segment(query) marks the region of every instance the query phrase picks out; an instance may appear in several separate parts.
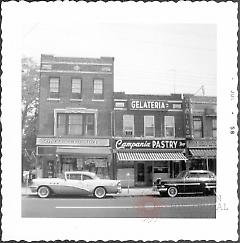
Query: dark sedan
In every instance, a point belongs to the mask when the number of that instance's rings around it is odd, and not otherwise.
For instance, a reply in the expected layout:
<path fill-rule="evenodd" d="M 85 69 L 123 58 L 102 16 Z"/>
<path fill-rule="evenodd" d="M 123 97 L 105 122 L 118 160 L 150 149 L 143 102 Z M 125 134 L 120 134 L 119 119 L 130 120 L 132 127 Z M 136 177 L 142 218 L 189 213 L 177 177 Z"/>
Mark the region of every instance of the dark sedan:
<path fill-rule="evenodd" d="M 165 193 L 167 193 L 170 197 L 174 197 L 180 194 L 215 194 L 216 192 L 216 178 L 215 174 L 209 171 L 205 170 L 190 170 L 188 171 L 184 171 L 180 172 L 176 178 L 172 178 L 163 180 L 159 178 L 154 181 L 153 188 L 154 191 L 158 191 L 161 195 Z"/>

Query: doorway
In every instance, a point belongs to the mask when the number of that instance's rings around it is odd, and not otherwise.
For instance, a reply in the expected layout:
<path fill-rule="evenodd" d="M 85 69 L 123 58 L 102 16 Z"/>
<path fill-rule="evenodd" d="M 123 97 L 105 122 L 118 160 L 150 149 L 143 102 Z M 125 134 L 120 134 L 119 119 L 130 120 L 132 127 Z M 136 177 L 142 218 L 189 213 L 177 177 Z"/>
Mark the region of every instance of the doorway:
<path fill-rule="evenodd" d="M 153 169 L 152 162 L 135 162 L 135 186 L 152 186 L 153 179 L 152 172 Z"/>

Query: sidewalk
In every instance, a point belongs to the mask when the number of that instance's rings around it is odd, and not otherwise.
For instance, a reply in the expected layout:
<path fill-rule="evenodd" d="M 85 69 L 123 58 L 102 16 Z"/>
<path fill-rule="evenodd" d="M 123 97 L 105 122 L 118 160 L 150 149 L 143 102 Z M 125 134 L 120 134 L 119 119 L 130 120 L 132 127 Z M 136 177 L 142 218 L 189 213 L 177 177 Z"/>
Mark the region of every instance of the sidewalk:
<path fill-rule="evenodd" d="M 118 194 L 111 194 L 111 195 L 119 197 L 129 197 L 142 196 L 146 196 L 159 195 L 159 193 L 157 192 L 152 191 L 152 187 L 148 187 L 144 188 L 129 188 L 129 190 L 126 188 L 122 188 L 122 192 Z M 26 196 L 29 195 L 36 195 L 36 193 L 32 193 L 29 187 L 22 187 L 22 195 Z"/>

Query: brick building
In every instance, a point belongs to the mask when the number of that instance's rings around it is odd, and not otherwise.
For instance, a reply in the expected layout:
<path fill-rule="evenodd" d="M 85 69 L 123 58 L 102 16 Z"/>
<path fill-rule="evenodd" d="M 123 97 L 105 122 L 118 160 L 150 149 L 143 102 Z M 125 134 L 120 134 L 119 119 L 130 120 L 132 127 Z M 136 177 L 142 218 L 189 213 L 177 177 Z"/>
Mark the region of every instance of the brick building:
<path fill-rule="evenodd" d="M 37 140 L 38 176 L 45 177 L 53 177 L 64 171 L 73 170 L 87 170 L 95 172 L 101 177 L 105 178 L 112 177 L 113 172 L 111 144 L 111 125 L 112 97 L 114 85 L 114 60 L 112 57 L 90 58 L 81 58 L 59 57 L 48 55 L 41 55 L 40 80 L 40 89 L 39 122 Z"/>
<path fill-rule="evenodd" d="M 191 163 L 189 165 L 189 169 L 205 169 L 210 170 L 216 173 L 216 156 L 217 146 L 216 142 L 217 130 L 217 101 L 216 97 L 202 96 L 185 95 L 184 100 L 184 106 L 185 120 L 184 120 L 186 132 L 187 146 L 187 155 Z"/>
<path fill-rule="evenodd" d="M 184 156 L 186 143 L 185 139 L 183 103 L 182 96 L 178 94 L 166 95 L 148 95 L 126 94 L 123 92 L 114 92 L 114 99 L 113 124 L 113 133 L 114 139 L 113 144 L 114 172 L 115 178 L 120 179 L 123 186 L 129 183 L 132 186 L 151 186 L 154 179 L 158 177 L 164 178 L 175 177 L 181 170 L 186 169 L 186 162 L 187 158 Z"/>

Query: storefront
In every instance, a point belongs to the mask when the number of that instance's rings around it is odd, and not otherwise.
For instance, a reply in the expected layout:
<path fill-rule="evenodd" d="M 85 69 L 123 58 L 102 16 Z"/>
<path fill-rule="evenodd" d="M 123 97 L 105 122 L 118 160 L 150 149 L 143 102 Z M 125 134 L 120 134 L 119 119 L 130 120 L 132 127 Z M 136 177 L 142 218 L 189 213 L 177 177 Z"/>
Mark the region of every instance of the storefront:
<path fill-rule="evenodd" d="M 187 141 L 188 156 L 190 163 L 189 169 L 198 169 L 209 170 L 215 173 L 216 175 L 216 155 L 217 151 L 216 146 L 216 139 L 193 139 L 195 140 L 191 140 Z"/>
<path fill-rule="evenodd" d="M 114 142 L 114 154 L 115 170 L 116 178 L 122 182 L 122 186 L 126 186 L 129 184 L 130 187 L 139 186 L 152 186 L 153 181 L 159 177 L 163 179 L 168 178 L 174 178 L 178 173 L 186 168 L 186 161 L 187 159 L 184 154 L 186 145 L 185 140 L 175 140 L 143 139 L 116 139 Z"/>
<path fill-rule="evenodd" d="M 112 152 L 109 139 L 101 138 L 82 139 L 76 138 L 60 138 L 49 137 L 45 138 L 37 138 L 37 144 L 38 166 L 42 171 L 42 177 L 57 177 L 66 171 L 90 171 L 95 173 L 101 178 L 112 178 L 113 174 L 112 157 Z"/>

